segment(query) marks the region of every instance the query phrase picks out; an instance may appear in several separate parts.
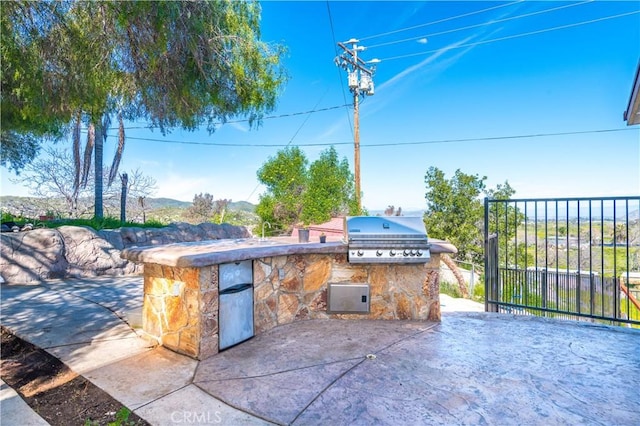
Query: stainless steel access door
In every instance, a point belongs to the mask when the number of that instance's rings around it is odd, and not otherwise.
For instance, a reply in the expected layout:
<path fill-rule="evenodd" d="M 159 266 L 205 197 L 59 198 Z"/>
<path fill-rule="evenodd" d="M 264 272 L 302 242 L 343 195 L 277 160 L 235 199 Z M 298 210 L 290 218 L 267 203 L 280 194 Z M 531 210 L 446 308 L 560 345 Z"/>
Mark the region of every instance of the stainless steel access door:
<path fill-rule="evenodd" d="M 219 351 L 251 338 L 254 334 L 253 272 L 251 260 L 229 263 L 219 265 Z"/>
<path fill-rule="evenodd" d="M 219 306 L 219 349 L 222 350 L 241 342 L 251 338 L 254 334 L 253 297 L 253 286 L 247 286 L 237 287 L 237 291 L 232 291 L 220 293 Z"/>

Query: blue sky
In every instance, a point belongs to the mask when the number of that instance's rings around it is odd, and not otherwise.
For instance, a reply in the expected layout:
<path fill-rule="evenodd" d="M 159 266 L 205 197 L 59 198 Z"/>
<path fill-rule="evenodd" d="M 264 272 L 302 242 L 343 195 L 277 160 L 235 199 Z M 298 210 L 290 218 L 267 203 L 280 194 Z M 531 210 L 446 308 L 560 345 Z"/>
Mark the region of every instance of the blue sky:
<path fill-rule="evenodd" d="M 352 103 L 345 72 L 334 64 L 338 43 L 357 37 L 367 49 L 359 54 L 363 60 L 380 59 L 374 78 L 375 94 L 361 101 L 360 120 L 362 203 L 370 211 L 400 205 L 405 211 L 425 208 L 425 173 L 430 166 L 441 168 L 449 179 L 456 170 L 486 177 L 490 189 L 508 180 L 518 198 L 640 195 L 640 126 L 627 127 L 622 117 L 628 102 L 640 52 L 640 4 L 636 1 L 555 2 L 551 1 L 489 2 L 472 1 L 454 2 L 308 1 L 262 2 L 262 39 L 288 46 L 288 55 L 282 59 L 290 77 L 274 110 L 258 129 L 250 129 L 245 122 L 228 123 L 214 133 L 173 131 L 164 138 L 158 130 L 130 129 L 121 168 L 122 172 L 138 168 L 158 181 L 155 196 L 191 201 L 195 194 L 208 192 L 215 197 L 257 203 L 264 189 L 257 183 L 256 172 L 264 162 L 288 144 L 300 146 L 311 162 L 331 144 L 353 165 L 353 108 L 340 106 Z M 2 168 L 2 195 L 29 195 L 25 190 L 7 181 L 12 175 Z M 105 163 L 110 162 L 116 146 L 115 136 L 106 142 Z M 491 139 L 513 136 L 530 136 L 525 138 Z M 532 136 L 579 132 L 556 136 Z M 327 109 L 307 114 L 295 113 Z"/>

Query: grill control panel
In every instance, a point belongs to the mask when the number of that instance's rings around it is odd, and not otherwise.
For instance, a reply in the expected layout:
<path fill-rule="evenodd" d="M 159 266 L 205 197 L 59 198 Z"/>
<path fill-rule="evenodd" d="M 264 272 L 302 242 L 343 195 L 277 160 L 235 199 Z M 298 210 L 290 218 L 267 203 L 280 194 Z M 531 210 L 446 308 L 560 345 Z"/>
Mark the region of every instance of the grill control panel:
<path fill-rule="evenodd" d="M 367 248 L 349 248 L 349 263 L 425 263 L 429 261 L 430 257 L 430 253 L 428 249 L 418 248 L 379 248 L 375 249 Z"/>

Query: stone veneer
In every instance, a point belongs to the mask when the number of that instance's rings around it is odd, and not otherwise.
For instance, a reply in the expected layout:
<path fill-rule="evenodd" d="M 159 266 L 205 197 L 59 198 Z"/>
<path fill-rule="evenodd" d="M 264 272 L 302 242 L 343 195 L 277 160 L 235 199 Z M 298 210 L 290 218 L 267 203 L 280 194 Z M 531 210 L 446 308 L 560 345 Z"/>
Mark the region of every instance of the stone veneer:
<path fill-rule="evenodd" d="M 154 264 L 144 264 L 144 296 L 142 318 L 144 332 L 164 346 L 177 352 L 199 359 L 203 359 L 218 352 L 218 265 L 200 268 L 186 267 L 173 267 Z"/>
<path fill-rule="evenodd" d="M 279 325 L 306 319 L 331 318 L 353 319 L 440 320 L 439 295 L 439 254 L 434 254 L 428 264 L 352 264 L 348 263 L 346 254 L 313 254 L 307 255 L 279 256 L 254 260 L 254 321 L 255 333 L 259 334 Z M 327 314 L 327 283 L 370 284 L 370 314 Z"/>
<path fill-rule="evenodd" d="M 425 264 L 352 264 L 348 262 L 346 250 L 333 253 L 305 253 L 253 258 L 254 292 L 254 332 L 258 335 L 276 326 L 300 320 L 322 318 L 402 320 L 440 320 L 439 291 L 439 274 L 440 254 L 432 252 L 430 262 Z M 150 336 L 169 349 L 199 359 L 204 359 L 218 352 L 218 265 L 191 267 L 169 266 L 145 262 L 144 278 L 143 330 Z M 370 314 L 327 314 L 327 283 L 365 283 L 370 285 Z"/>

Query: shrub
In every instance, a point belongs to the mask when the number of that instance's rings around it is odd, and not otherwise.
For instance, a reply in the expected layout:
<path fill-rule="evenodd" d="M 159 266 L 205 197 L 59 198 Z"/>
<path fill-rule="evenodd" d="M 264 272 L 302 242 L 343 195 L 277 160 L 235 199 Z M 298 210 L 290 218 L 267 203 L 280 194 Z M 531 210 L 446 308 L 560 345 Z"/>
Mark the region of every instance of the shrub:
<path fill-rule="evenodd" d="M 458 283 L 454 284 L 447 282 L 441 282 L 440 285 L 440 293 L 448 295 L 455 298 L 461 298 L 462 296 L 460 292 L 459 287 L 457 284 Z"/>

